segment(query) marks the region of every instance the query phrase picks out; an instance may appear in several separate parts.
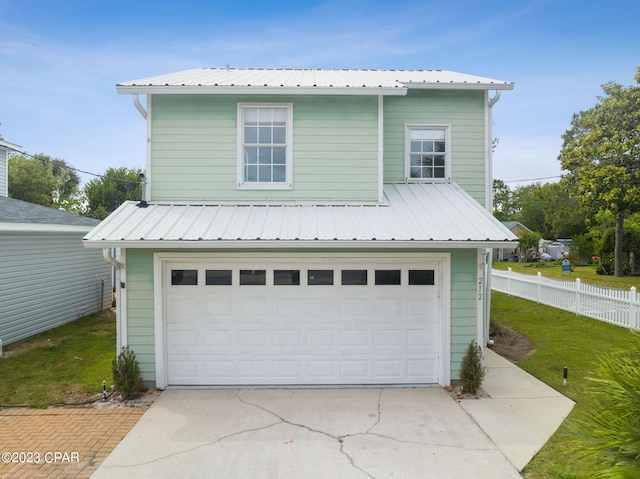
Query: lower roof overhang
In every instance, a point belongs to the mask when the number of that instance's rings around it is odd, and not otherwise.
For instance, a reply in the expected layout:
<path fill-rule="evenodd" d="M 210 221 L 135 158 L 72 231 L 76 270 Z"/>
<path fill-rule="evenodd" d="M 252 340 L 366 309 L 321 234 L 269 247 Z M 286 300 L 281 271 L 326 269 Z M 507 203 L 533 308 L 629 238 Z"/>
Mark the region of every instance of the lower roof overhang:
<path fill-rule="evenodd" d="M 435 249 L 508 247 L 517 243 L 517 237 L 455 183 L 387 184 L 384 189 L 385 203 L 341 204 L 275 203 L 249 204 L 198 202 L 152 202 L 147 205 L 127 201 L 82 239 L 85 246 L 94 248 L 199 249 L 307 249 L 323 249 L 422 248 Z"/>
<path fill-rule="evenodd" d="M 268 240 L 199 240 L 195 241 L 177 240 L 144 240 L 107 241 L 97 242 L 84 240 L 84 246 L 91 248 L 129 248 L 152 249 L 374 249 L 378 248 L 385 249 L 457 249 L 496 248 L 513 247 L 517 246 L 518 241 L 432 241 L 398 241 L 390 240 L 386 241 L 368 240 Z"/>

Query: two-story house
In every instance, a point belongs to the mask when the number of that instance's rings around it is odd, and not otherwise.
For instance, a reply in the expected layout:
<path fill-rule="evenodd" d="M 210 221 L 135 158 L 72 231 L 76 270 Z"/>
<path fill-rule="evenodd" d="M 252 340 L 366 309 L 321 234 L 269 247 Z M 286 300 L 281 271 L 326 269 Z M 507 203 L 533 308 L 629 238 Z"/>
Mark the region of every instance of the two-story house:
<path fill-rule="evenodd" d="M 119 269 L 118 308 L 118 346 L 127 345 L 136 352 L 144 379 L 158 386 L 205 385 L 449 384 L 458 377 L 460 361 L 470 340 L 485 341 L 488 297 L 487 270 L 492 248 L 511 245 L 518 239 L 490 215 L 492 107 L 502 90 L 512 90 L 513 83 L 445 71 L 202 68 L 117 84 L 117 92 L 130 95 L 146 122 L 147 159 L 144 201 L 125 203 L 83 239 L 86 247 L 105 248 L 106 254 Z"/>

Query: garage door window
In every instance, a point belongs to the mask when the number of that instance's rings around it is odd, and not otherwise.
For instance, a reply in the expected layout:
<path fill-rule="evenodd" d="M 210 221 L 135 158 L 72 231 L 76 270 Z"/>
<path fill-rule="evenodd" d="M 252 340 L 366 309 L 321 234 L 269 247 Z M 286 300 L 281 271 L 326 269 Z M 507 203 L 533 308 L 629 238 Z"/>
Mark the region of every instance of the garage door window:
<path fill-rule="evenodd" d="M 334 274 L 333 270 L 308 270 L 308 285 L 312 286 L 319 285 L 334 285 Z"/>
<path fill-rule="evenodd" d="M 375 270 L 375 285 L 401 285 L 401 270 Z"/>
<path fill-rule="evenodd" d="M 434 270 L 409 270 L 409 285 L 435 285 L 435 279 Z"/>
<path fill-rule="evenodd" d="M 240 270 L 240 285 L 266 285 L 266 270 Z"/>
<path fill-rule="evenodd" d="M 367 270 L 342 270 L 342 285 L 367 285 Z"/>
<path fill-rule="evenodd" d="M 171 285 L 175 286 L 190 285 L 197 285 L 198 283 L 197 270 L 173 269 L 171 272 Z"/>
<path fill-rule="evenodd" d="M 300 270 L 274 270 L 274 285 L 300 285 Z"/>
<path fill-rule="evenodd" d="M 214 285 L 212 286 L 221 285 L 232 285 L 232 270 L 206 270 L 206 276 L 205 280 L 207 285 Z"/>

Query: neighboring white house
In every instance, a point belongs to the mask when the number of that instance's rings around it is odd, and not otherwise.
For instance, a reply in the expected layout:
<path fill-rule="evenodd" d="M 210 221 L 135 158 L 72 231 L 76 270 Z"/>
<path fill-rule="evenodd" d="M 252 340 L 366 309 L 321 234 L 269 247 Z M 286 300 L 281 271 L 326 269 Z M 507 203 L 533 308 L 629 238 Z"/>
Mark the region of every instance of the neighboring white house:
<path fill-rule="evenodd" d="M 5 185 L 0 191 L 0 339 L 4 345 L 17 341 L 111 307 L 112 298 L 111 268 L 104 262 L 101 251 L 88 250 L 82 246 L 82 237 L 100 222 L 93 219 L 7 197 L 6 179 L 7 175 L 7 152 L 4 146 L 15 152 L 16 146 L 0 141 L 0 179 L 5 178 Z"/>
<path fill-rule="evenodd" d="M 5 196 L 3 197 L 8 197 L 8 160 L 9 152 L 22 152 L 22 147 L 18 145 L 13 144 L 0 139 L 0 197 Z"/>

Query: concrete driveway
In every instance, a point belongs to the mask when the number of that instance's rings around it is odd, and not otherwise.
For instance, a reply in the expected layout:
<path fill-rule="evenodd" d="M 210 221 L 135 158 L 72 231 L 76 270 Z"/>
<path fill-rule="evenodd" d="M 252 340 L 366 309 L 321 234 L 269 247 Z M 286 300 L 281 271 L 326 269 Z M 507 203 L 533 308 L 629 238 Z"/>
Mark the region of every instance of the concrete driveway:
<path fill-rule="evenodd" d="M 119 446 L 92 477 L 97 478 L 127 477 L 146 478 L 173 477 L 260 478 L 331 479 L 390 478 L 521 478 L 516 469 L 447 392 L 438 388 L 402 389 L 166 390 Z"/>
<path fill-rule="evenodd" d="M 572 401 L 490 352 L 489 377 L 485 381 L 492 389 L 490 398 L 457 400 L 440 388 L 264 389 L 206 390 L 166 390 L 94 474 L 95 479 L 119 477 L 152 478 L 176 477 L 189 478 L 295 479 L 428 478 L 521 479 L 519 472 L 561 423 L 572 408 Z"/>

